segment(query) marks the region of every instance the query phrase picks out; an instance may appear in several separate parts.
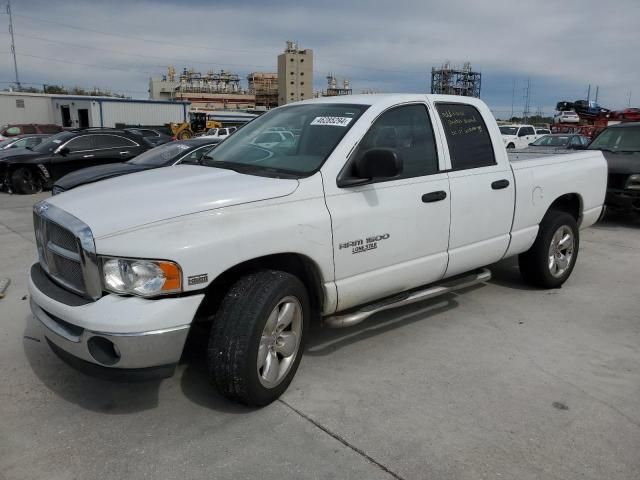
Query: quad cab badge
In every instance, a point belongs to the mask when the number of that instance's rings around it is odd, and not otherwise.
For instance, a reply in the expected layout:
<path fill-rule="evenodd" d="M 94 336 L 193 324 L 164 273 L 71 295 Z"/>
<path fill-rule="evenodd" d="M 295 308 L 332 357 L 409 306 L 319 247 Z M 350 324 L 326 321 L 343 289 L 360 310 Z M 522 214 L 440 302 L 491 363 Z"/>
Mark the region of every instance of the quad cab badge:
<path fill-rule="evenodd" d="M 386 234 L 371 236 L 364 239 L 360 239 L 339 243 L 339 250 L 351 248 L 351 253 L 354 254 L 361 253 L 378 248 L 378 243 L 391 237 L 389 233 L 384 233 Z"/>

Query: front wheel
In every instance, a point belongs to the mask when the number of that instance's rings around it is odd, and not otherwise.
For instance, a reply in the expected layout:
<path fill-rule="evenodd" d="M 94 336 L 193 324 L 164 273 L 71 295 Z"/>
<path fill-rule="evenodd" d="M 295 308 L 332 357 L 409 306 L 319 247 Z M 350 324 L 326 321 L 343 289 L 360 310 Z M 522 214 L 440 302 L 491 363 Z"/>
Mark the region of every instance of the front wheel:
<path fill-rule="evenodd" d="M 242 277 L 229 289 L 214 318 L 209 341 L 207 362 L 209 374 L 220 393 L 233 400 L 250 405 L 262 406 L 273 402 L 287 389 L 295 374 L 302 356 L 310 314 L 308 295 L 304 286 L 298 278 L 285 272 L 273 270 L 263 270 Z"/>
<path fill-rule="evenodd" d="M 544 288 L 558 288 L 569 278 L 576 263 L 579 247 L 579 230 L 575 219 L 570 215 L 564 212 L 551 210 L 546 214 L 541 223 L 537 237 L 532 247 L 526 252 L 519 256 L 519 264 L 522 277 L 530 284 Z"/>
<path fill-rule="evenodd" d="M 41 192 L 43 188 L 43 183 L 39 174 L 34 169 L 23 167 L 15 170 L 11 175 L 11 187 L 14 192 L 22 194 L 33 194 Z"/>

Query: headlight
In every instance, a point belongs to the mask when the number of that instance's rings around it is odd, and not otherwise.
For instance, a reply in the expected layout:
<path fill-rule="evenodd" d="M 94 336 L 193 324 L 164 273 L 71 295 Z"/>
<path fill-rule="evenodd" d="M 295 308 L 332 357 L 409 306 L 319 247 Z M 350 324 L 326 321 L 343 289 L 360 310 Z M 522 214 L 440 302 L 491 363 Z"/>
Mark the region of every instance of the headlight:
<path fill-rule="evenodd" d="M 634 175 L 630 175 L 626 183 L 625 188 L 630 189 L 636 190 L 640 190 L 640 174 L 632 174 Z"/>
<path fill-rule="evenodd" d="M 117 294 L 132 294 L 146 297 L 180 292 L 182 288 L 181 269 L 176 263 L 168 261 L 154 260 L 109 258 L 102 258 L 102 266 L 104 289 Z"/>

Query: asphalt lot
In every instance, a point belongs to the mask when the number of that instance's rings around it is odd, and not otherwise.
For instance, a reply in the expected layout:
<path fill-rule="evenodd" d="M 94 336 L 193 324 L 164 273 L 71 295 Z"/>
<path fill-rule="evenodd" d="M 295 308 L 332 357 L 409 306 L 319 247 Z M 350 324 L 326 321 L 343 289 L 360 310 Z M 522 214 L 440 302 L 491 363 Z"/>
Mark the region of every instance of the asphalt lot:
<path fill-rule="evenodd" d="M 294 382 L 281 400 L 259 411 L 234 405 L 221 398 L 208 384 L 195 347 L 190 348 L 175 377 L 156 383 L 120 384 L 90 378 L 67 367 L 44 344 L 28 310 L 26 274 L 35 256 L 30 205 L 48 194 L 27 197 L 0 194 L 0 277 L 10 277 L 12 282 L 0 306 L 0 479 L 178 478 L 343 479 L 621 479 L 636 480 L 640 475 L 640 219 L 610 218 L 582 233 L 580 256 L 573 275 L 561 290 L 532 290 L 522 283 L 512 260 L 494 266 L 494 279 L 488 284 L 412 307 L 380 314 L 367 323 L 345 330 L 315 330 Z"/>

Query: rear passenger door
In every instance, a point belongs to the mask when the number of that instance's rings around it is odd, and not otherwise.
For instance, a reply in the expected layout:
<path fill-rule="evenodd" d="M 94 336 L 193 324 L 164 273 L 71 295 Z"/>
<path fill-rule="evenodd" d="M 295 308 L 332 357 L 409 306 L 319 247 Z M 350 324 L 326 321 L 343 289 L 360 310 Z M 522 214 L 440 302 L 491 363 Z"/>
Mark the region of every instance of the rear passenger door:
<path fill-rule="evenodd" d="M 451 169 L 448 173 L 451 196 L 451 223 L 448 253 L 449 259 L 446 276 L 456 275 L 495 262 L 503 257 L 509 244 L 514 210 L 515 191 L 512 171 L 506 157 L 501 164 L 497 162 L 494 149 L 504 148 L 500 143 L 495 145 L 480 112 L 472 105 L 460 103 L 435 103 L 444 131 L 451 165 Z M 494 137 L 499 138 L 497 130 Z"/>
<path fill-rule="evenodd" d="M 380 148 L 393 149 L 403 162 L 403 170 L 399 176 L 363 185 L 339 187 L 335 178 L 325 180 L 326 203 L 332 218 L 335 275 L 338 297 L 338 309 L 342 310 L 396 293 L 438 280 L 443 276 L 446 268 L 449 230 L 449 188 L 447 174 L 441 171 L 445 165 L 439 163 L 435 138 L 427 106 L 421 102 L 390 108 L 378 116 L 345 163 L 344 169 L 348 169 L 369 150 Z M 332 125 L 318 128 L 340 128 Z"/>

